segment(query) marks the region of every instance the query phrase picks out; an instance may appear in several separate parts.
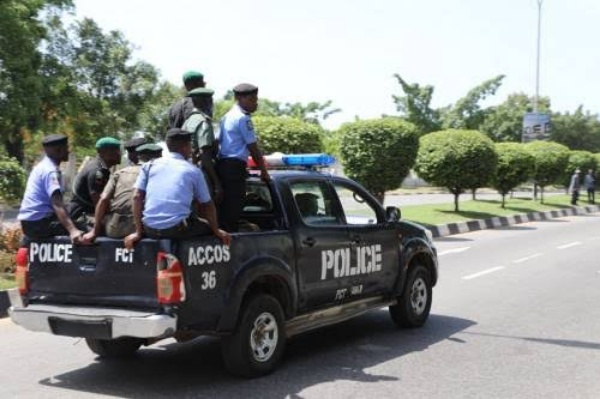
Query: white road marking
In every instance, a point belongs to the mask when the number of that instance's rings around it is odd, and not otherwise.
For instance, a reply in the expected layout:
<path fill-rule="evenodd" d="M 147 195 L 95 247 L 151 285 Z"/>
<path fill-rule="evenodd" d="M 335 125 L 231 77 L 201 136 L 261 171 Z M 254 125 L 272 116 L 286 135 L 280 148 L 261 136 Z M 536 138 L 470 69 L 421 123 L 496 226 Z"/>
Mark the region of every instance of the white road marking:
<path fill-rule="evenodd" d="M 442 256 L 448 254 L 456 253 L 460 253 L 465 251 L 471 248 L 472 247 L 459 247 L 461 248 L 456 248 L 444 251 L 438 253 L 438 256 Z"/>
<path fill-rule="evenodd" d="M 536 253 L 526 257 L 518 259 L 513 261 L 513 263 L 519 264 L 538 257 L 542 256 L 542 253 Z"/>
<path fill-rule="evenodd" d="M 503 265 L 502 266 L 492 268 L 476 273 L 462 277 L 463 280 L 468 280 L 472 279 L 491 273 L 504 269 Z"/>
<path fill-rule="evenodd" d="M 577 242 L 573 242 L 559 246 L 557 246 L 557 249 L 561 250 L 581 245 L 583 243 L 578 241 Z"/>

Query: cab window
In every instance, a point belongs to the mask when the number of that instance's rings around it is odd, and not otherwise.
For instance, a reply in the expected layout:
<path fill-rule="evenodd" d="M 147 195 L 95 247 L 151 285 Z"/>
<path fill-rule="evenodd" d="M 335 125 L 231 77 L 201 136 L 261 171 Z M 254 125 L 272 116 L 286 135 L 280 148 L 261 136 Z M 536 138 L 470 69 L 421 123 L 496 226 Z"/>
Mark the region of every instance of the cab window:
<path fill-rule="evenodd" d="M 289 184 L 296 207 L 305 224 L 310 225 L 338 225 L 343 224 L 341 216 L 335 212 L 335 203 L 331 191 L 326 183 L 317 181 L 311 181 L 307 182 L 296 182 Z"/>
<path fill-rule="evenodd" d="M 334 183 L 334 188 L 339 198 L 345 217 L 347 225 L 369 225 L 378 223 L 378 219 L 376 209 L 374 205 L 370 203 L 369 199 L 364 197 L 360 191 L 356 190 L 352 187 L 342 185 L 338 183 Z"/>

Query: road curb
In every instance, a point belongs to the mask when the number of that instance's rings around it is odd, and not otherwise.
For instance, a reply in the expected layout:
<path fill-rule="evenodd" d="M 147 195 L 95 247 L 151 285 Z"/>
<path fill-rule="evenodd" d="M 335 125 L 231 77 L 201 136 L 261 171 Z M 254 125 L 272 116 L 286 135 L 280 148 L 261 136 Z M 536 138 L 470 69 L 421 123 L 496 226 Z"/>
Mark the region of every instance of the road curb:
<path fill-rule="evenodd" d="M 470 232 L 480 230 L 490 229 L 530 222 L 547 220 L 560 217 L 588 214 L 600 211 L 600 205 L 587 205 L 585 206 L 573 206 L 569 208 L 540 212 L 534 212 L 505 217 L 497 217 L 485 219 L 475 220 L 457 223 L 451 223 L 443 225 L 432 226 L 428 227 L 432 233 L 434 238 Z"/>
<path fill-rule="evenodd" d="M 8 291 L 4 290 L 0 292 L 0 318 L 3 318 L 8 316 L 8 308 L 10 307 L 10 303 L 8 295 Z"/>

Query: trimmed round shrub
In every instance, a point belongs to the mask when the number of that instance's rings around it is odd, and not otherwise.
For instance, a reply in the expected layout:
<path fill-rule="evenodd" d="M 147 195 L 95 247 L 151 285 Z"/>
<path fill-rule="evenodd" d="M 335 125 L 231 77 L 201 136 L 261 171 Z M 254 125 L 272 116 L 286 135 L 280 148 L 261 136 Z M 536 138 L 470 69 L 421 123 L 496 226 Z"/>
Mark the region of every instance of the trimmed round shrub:
<path fill-rule="evenodd" d="M 406 121 L 395 118 L 381 118 L 383 119 L 364 120 L 344 124 L 337 133 L 342 164 L 347 175 L 361 184 L 382 202 L 386 191 L 398 188 L 409 173 L 414 164 L 418 149 L 418 132 L 414 125 Z"/>
<path fill-rule="evenodd" d="M 533 172 L 534 166 L 534 158 L 521 143 L 496 143 L 495 148 L 498 158 L 496 173 L 491 184 L 502 196 L 502 207 L 505 207 L 505 196 L 519 185 L 526 182 L 530 177 Z"/>
<path fill-rule="evenodd" d="M 265 154 L 270 154 L 276 152 L 281 152 L 286 154 L 303 153 L 316 153 L 324 151 L 323 138 L 323 129 L 317 125 L 302 121 L 298 119 L 287 117 L 275 117 L 257 116 L 252 118 L 254 126 L 260 142 L 260 147 Z"/>
<path fill-rule="evenodd" d="M 558 183 L 563 184 L 568 187 L 571 177 L 577 169 L 580 169 L 582 178 L 590 170 L 596 170 L 598 163 L 596 156 L 592 153 L 588 151 L 582 151 L 576 150 L 574 151 L 570 151 L 566 169 L 564 172 L 564 174 Z"/>
<path fill-rule="evenodd" d="M 15 158 L 4 157 L 0 157 L 0 200 L 2 200 L 9 204 L 14 204 L 19 202 L 24 194 L 26 181 L 26 173 L 23 167 L 18 162 Z"/>

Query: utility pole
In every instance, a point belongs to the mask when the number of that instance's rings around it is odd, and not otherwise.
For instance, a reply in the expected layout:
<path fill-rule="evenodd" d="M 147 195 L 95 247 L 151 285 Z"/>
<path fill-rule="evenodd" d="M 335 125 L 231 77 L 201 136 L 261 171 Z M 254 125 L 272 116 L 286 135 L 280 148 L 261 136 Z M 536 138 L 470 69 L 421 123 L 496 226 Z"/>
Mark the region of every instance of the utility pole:
<path fill-rule="evenodd" d="M 542 8 L 543 0 L 537 0 L 538 8 L 538 15 L 537 38 L 537 44 L 536 67 L 536 84 L 534 101 L 533 108 L 533 112 L 537 114 L 539 109 L 539 98 L 540 76 L 540 60 L 541 28 L 541 24 Z"/>

